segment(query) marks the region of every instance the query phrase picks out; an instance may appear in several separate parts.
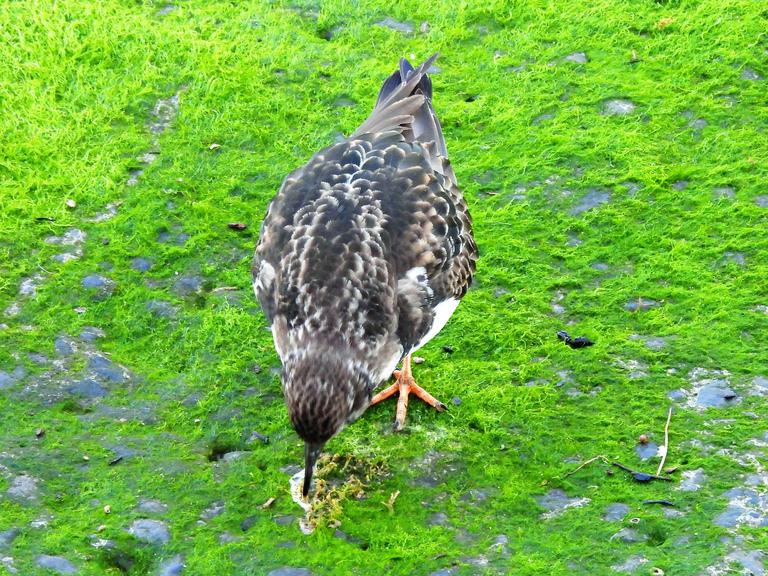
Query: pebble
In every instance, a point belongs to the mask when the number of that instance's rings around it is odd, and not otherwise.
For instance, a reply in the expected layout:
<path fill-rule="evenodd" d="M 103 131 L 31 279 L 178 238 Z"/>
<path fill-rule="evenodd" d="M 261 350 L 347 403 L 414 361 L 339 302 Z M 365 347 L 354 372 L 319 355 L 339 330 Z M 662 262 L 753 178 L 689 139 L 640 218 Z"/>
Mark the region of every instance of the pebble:
<path fill-rule="evenodd" d="M 197 275 L 188 275 L 179 277 L 174 283 L 173 290 L 178 296 L 187 297 L 201 292 L 203 287 L 203 278 Z"/>
<path fill-rule="evenodd" d="M 436 526 L 449 526 L 449 520 L 448 515 L 442 512 L 438 512 L 430 515 L 427 519 L 426 524 L 431 527 Z"/>
<path fill-rule="evenodd" d="M 131 260 L 131 268 L 137 271 L 142 272 L 147 272 L 151 268 L 153 264 L 151 260 L 147 258 L 141 257 L 136 257 Z"/>
<path fill-rule="evenodd" d="M 91 378 L 87 378 L 82 380 L 77 381 L 67 388 L 67 390 L 71 395 L 89 399 L 103 397 L 108 395 L 109 391 L 103 387 L 97 382 Z"/>
<path fill-rule="evenodd" d="M 12 528 L 0 532 L 0 550 L 2 550 L 9 547 L 20 533 L 21 531 L 16 528 Z"/>
<path fill-rule="evenodd" d="M 633 528 L 627 528 L 622 529 L 610 538 L 611 541 L 616 540 L 620 540 L 626 543 L 637 543 L 644 542 L 648 540 L 648 536 L 640 532 Z"/>
<path fill-rule="evenodd" d="M 126 370 L 106 357 L 96 354 L 89 357 L 88 368 L 96 377 L 115 383 L 122 383 L 128 379 L 128 374 Z"/>
<path fill-rule="evenodd" d="M 611 99 L 604 102 L 602 108 L 602 113 L 605 115 L 620 116 L 632 114 L 636 110 L 636 105 L 631 101 L 627 99 Z"/>
<path fill-rule="evenodd" d="M 658 452 L 658 445 L 654 442 L 649 442 L 645 444 L 641 443 L 636 445 L 635 450 L 640 459 L 644 461 L 652 458 L 656 456 Z"/>
<path fill-rule="evenodd" d="M 167 525 L 163 522 L 157 520 L 147 519 L 140 519 L 133 522 L 128 532 L 137 539 L 148 544 L 165 544 L 170 541 L 170 534 Z"/>
<path fill-rule="evenodd" d="M 568 55 L 564 59 L 565 61 L 572 62 L 579 64 L 585 64 L 588 62 L 588 58 L 585 52 L 575 52 Z"/>
<path fill-rule="evenodd" d="M 175 118 L 178 111 L 179 101 L 179 92 L 168 98 L 158 100 L 152 110 L 149 127 L 151 133 L 157 136 L 166 130 L 171 125 Z"/>
<path fill-rule="evenodd" d="M 36 502 L 40 498 L 39 490 L 37 486 L 38 480 L 31 476 L 23 474 L 15 477 L 11 482 L 5 494 L 12 500 L 21 504 L 31 504 Z"/>
<path fill-rule="evenodd" d="M 168 506 L 164 503 L 157 500 L 141 498 L 135 509 L 139 512 L 149 514 L 162 514 L 168 511 Z"/>
<path fill-rule="evenodd" d="M 642 311 L 646 311 L 652 308 L 658 307 L 661 304 L 657 301 L 649 298 L 640 297 L 640 298 L 635 299 L 628 302 L 624 305 L 624 309 L 631 312 Z"/>
<path fill-rule="evenodd" d="M 722 407 L 734 404 L 738 399 L 738 395 L 729 387 L 725 381 L 716 381 L 715 383 L 704 386 L 699 390 L 696 399 L 696 405 L 707 408 L 712 407 Z"/>
<path fill-rule="evenodd" d="M 570 210 L 571 216 L 576 216 L 597 207 L 610 201 L 611 197 L 610 193 L 605 191 L 594 189 L 590 189 L 585 196 L 582 197 L 579 203 Z"/>
<path fill-rule="evenodd" d="M 207 508 L 200 514 L 201 519 L 205 520 L 209 520 L 215 517 L 220 515 L 224 512 L 225 508 L 225 503 L 222 501 L 215 501 Z"/>
<path fill-rule="evenodd" d="M 703 468 L 692 470 L 682 471 L 682 479 L 678 489 L 685 492 L 698 491 L 702 486 L 706 479 Z"/>
<path fill-rule="evenodd" d="M 170 302 L 163 300 L 150 300 L 145 305 L 147 310 L 154 315 L 163 318 L 175 318 L 178 312 L 178 308 Z"/>
<path fill-rule="evenodd" d="M 744 68 L 740 76 L 740 80 L 754 81 L 758 81 L 764 79 L 759 73 L 754 70 L 750 68 Z"/>
<path fill-rule="evenodd" d="M 115 282 L 108 278 L 98 274 L 89 274 L 83 278 L 82 283 L 83 288 L 96 291 L 92 298 L 98 300 L 103 299 L 109 296 L 114 292 L 115 286 Z"/>
<path fill-rule="evenodd" d="M 613 503 L 608 506 L 604 512 L 603 519 L 607 521 L 622 521 L 629 512 L 630 507 L 623 503 Z"/>
<path fill-rule="evenodd" d="M 158 576 L 177 576 L 181 575 L 185 566 L 183 556 L 177 555 L 162 562 L 159 568 Z"/>
<path fill-rule="evenodd" d="M 306 568 L 286 567 L 282 567 L 271 571 L 266 576 L 313 576 L 313 574 L 310 570 Z"/>
<path fill-rule="evenodd" d="M 68 560 L 62 557 L 58 556 L 41 555 L 36 557 L 35 561 L 38 566 L 55 572 L 59 574 L 76 574 L 78 569 Z"/>
<path fill-rule="evenodd" d="M 569 508 L 580 507 L 590 502 L 589 498 L 568 497 L 564 491 L 559 489 L 553 489 L 543 495 L 536 497 L 537 504 L 548 511 L 541 516 L 546 519 L 554 517 L 560 514 Z"/>
<path fill-rule="evenodd" d="M 400 32 L 404 34 L 412 34 L 414 30 L 412 25 L 408 23 L 398 21 L 390 17 L 388 17 L 375 23 L 376 26 L 384 27 Z"/>

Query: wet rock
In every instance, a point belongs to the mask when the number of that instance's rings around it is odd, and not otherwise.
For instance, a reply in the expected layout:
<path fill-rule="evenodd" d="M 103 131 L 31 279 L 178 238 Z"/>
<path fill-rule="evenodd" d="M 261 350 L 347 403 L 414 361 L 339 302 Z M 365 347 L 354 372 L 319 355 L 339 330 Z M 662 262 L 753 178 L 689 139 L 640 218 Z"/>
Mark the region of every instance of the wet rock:
<path fill-rule="evenodd" d="M 648 559 L 643 556 L 636 555 L 629 557 L 626 561 L 621 564 L 612 566 L 612 570 L 622 573 L 631 573 L 636 571 L 639 567 L 648 562 Z"/>
<path fill-rule="evenodd" d="M 357 105 L 355 101 L 347 97 L 341 97 L 337 98 L 333 101 L 332 105 L 337 108 L 342 107 L 353 107 Z"/>
<path fill-rule="evenodd" d="M 249 516 L 241 521 L 240 526 L 241 530 L 244 532 L 248 531 L 251 528 L 257 523 L 258 519 L 256 516 Z"/>
<path fill-rule="evenodd" d="M 164 6 L 157 11 L 157 16 L 165 16 L 178 9 L 178 6 L 177 6 L 173 4 L 165 4 Z"/>
<path fill-rule="evenodd" d="M 535 117 L 532 121 L 532 125 L 539 125 L 550 120 L 553 120 L 556 116 L 556 114 L 552 112 L 548 112 Z"/>
<path fill-rule="evenodd" d="M 85 242 L 87 235 L 84 231 L 76 228 L 70 228 L 60 237 L 55 236 L 47 237 L 45 240 L 46 243 L 56 245 L 63 245 L 72 246 L 81 244 Z"/>
<path fill-rule="evenodd" d="M 226 530 L 219 535 L 218 539 L 219 543 L 223 544 L 227 544 L 239 541 L 241 539 Z"/>
<path fill-rule="evenodd" d="M 145 543 L 156 545 L 160 545 L 165 544 L 170 541 L 170 534 L 167 525 L 163 522 L 157 520 L 145 519 L 140 519 L 133 522 L 128 532 L 137 539 Z"/>
<path fill-rule="evenodd" d="M 645 444 L 641 443 L 636 445 L 635 450 L 640 459 L 644 461 L 652 458 L 656 456 L 658 452 L 658 445 L 654 442 L 649 442 Z"/>
<path fill-rule="evenodd" d="M 731 263 L 735 264 L 739 266 L 746 266 L 746 259 L 744 253 L 740 252 L 726 251 L 723 256 L 723 263 Z"/>
<path fill-rule="evenodd" d="M 20 533 L 20 530 L 16 528 L 12 528 L 0 532 L 0 551 L 9 547 Z"/>
<path fill-rule="evenodd" d="M 157 500 L 141 498 L 135 509 L 139 512 L 149 514 L 165 514 L 168 510 L 168 506 L 164 503 Z"/>
<path fill-rule="evenodd" d="M 450 526 L 448 515 L 442 512 L 438 512 L 433 514 L 428 517 L 426 522 L 428 526 L 432 527 L 435 526 Z"/>
<path fill-rule="evenodd" d="M 703 468 L 698 468 L 698 469 L 682 472 L 682 479 L 678 489 L 682 491 L 698 491 L 706 479 Z"/>
<path fill-rule="evenodd" d="M 21 366 L 17 366 L 11 373 L 1 370 L 0 371 L 0 390 L 7 388 L 13 385 L 21 379 L 26 375 L 26 370 Z"/>
<path fill-rule="evenodd" d="M 105 357 L 97 354 L 95 354 L 89 357 L 88 368 L 96 377 L 101 379 L 116 383 L 121 383 L 125 381 L 129 378 L 127 370 Z"/>
<path fill-rule="evenodd" d="M 204 520 L 209 520 L 220 515 L 224 512 L 225 508 L 225 503 L 221 501 L 214 502 L 200 514 L 200 518 Z"/>
<path fill-rule="evenodd" d="M 153 264 L 151 259 L 141 257 L 136 257 L 131 260 L 131 268 L 135 270 L 143 273 L 149 271 Z"/>
<path fill-rule="evenodd" d="M 638 360 L 632 359 L 625 360 L 618 357 L 615 362 L 616 365 L 626 370 L 627 370 L 629 379 L 640 379 L 648 376 L 647 370 L 648 366 Z"/>
<path fill-rule="evenodd" d="M 83 278 L 81 283 L 84 288 L 93 291 L 92 297 L 97 300 L 106 298 L 113 293 L 116 285 L 114 281 L 108 278 L 98 274 L 89 274 Z"/>
<path fill-rule="evenodd" d="M 267 576 L 313 576 L 313 574 L 310 570 L 306 568 L 288 567 L 283 567 L 270 571 Z"/>
<path fill-rule="evenodd" d="M 412 25 L 408 23 L 398 21 L 390 17 L 388 17 L 375 23 L 376 26 L 385 27 L 408 35 L 412 34 L 414 30 Z"/>
<path fill-rule="evenodd" d="M 162 562 L 159 568 L 158 576 L 177 576 L 181 575 L 185 566 L 183 556 L 177 555 Z"/>
<path fill-rule="evenodd" d="M 754 377 L 752 383 L 753 385 L 752 394 L 761 396 L 768 395 L 768 377 L 761 376 Z M 1 384 L 0 388 L 2 388 Z"/>
<path fill-rule="evenodd" d="M 19 296 L 29 297 L 31 298 L 36 296 L 38 286 L 43 282 L 44 278 L 40 275 L 35 275 L 35 276 L 23 279 L 20 284 L 19 291 Z"/>
<path fill-rule="evenodd" d="M 459 567 L 457 566 L 441 569 L 430 573 L 428 576 L 456 576 L 459 572 Z"/>
<path fill-rule="evenodd" d="M 754 70 L 750 68 L 744 68 L 740 76 L 740 80 L 754 81 L 758 81 L 764 79 L 759 73 Z"/>
<path fill-rule="evenodd" d="M 735 199 L 735 192 L 734 188 L 730 187 L 717 187 L 713 189 L 713 192 L 715 199 Z"/>
<path fill-rule="evenodd" d="M 97 327 L 91 326 L 87 326 L 82 329 L 80 335 L 80 339 L 85 342 L 92 343 L 100 338 L 104 338 L 106 334 L 103 330 Z"/>
<path fill-rule="evenodd" d="M 623 528 L 618 532 L 612 536 L 611 535 L 610 541 L 619 540 L 626 543 L 637 543 L 644 542 L 648 540 L 648 536 L 640 532 L 633 528 Z"/>
<path fill-rule="evenodd" d="M 536 497 L 537 504 L 548 511 L 541 515 L 545 519 L 552 518 L 561 514 L 569 508 L 581 507 L 590 502 L 589 498 L 568 497 L 564 491 L 559 489 L 553 489 L 543 495 Z"/>
<path fill-rule="evenodd" d="M 610 201 L 611 197 L 610 193 L 608 192 L 596 189 L 590 189 L 585 196 L 582 197 L 579 203 L 570 210 L 571 216 L 576 216 L 597 207 Z"/>
<path fill-rule="evenodd" d="M 695 132 L 701 131 L 708 126 L 707 120 L 703 118 L 697 118 L 692 120 L 688 123 L 688 127 L 692 129 Z"/>
<path fill-rule="evenodd" d="M 163 300 L 151 300 L 146 303 L 146 309 L 155 316 L 172 319 L 176 317 L 178 313 L 178 308 L 170 302 Z"/>
<path fill-rule="evenodd" d="M 57 355 L 62 356 L 71 356 L 74 352 L 73 342 L 68 338 L 63 336 L 58 336 L 54 341 L 54 348 Z"/>
<path fill-rule="evenodd" d="M 149 127 L 150 130 L 155 136 L 160 134 L 170 127 L 175 118 L 178 111 L 179 101 L 179 92 L 169 98 L 158 100 L 152 111 Z"/>
<path fill-rule="evenodd" d="M 611 99 L 604 102 L 602 106 L 602 114 L 612 116 L 620 116 L 632 114 L 636 110 L 636 105 L 631 101 L 627 99 Z"/>
<path fill-rule="evenodd" d="M 579 64 L 585 64 L 588 62 L 588 58 L 585 52 L 575 52 L 568 55 L 564 59 L 565 61 L 572 62 Z"/>
<path fill-rule="evenodd" d="M 334 532 L 334 537 L 347 542 L 353 545 L 360 547 L 364 547 L 363 541 L 358 538 L 347 533 L 337 528 Z"/>
<path fill-rule="evenodd" d="M 95 223 L 100 223 L 111 219 L 117 215 L 117 210 L 121 203 L 112 203 L 107 205 L 103 211 L 90 218 L 87 219 L 87 221 Z"/>
<path fill-rule="evenodd" d="M 176 294 L 182 297 L 187 297 L 202 292 L 203 284 L 203 278 L 197 275 L 180 276 L 174 283 L 173 290 Z"/>
<path fill-rule="evenodd" d="M 705 386 L 699 389 L 696 399 L 696 405 L 706 408 L 711 407 L 722 407 L 734 404 L 739 396 L 723 381 L 719 381 Z"/>
<path fill-rule="evenodd" d="M 490 547 L 491 550 L 496 552 L 503 557 L 509 557 L 509 548 L 508 550 L 509 539 L 506 535 L 500 534 L 495 537 Z"/>
<path fill-rule="evenodd" d="M 762 493 L 753 488 L 745 487 L 739 487 L 727 491 L 723 496 L 730 499 L 726 510 L 715 518 L 714 523 L 719 526 L 730 528 L 745 525 L 752 527 L 768 527 L 768 494 Z"/>
<path fill-rule="evenodd" d="M 762 195 L 755 197 L 754 201 L 757 205 L 758 206 L 764 208 L 768 208 L 768 195 Z"/>
<path fill-rule="evenodd" d="M 657 301 L 649 298 L 639 297 L 638 299 L 632 300 L 628 302 L 624 305 L 625 310 L 627 310 L 631 312 L 644 311 L 660 306 L 660 303 Z"/>
<path fill-rule="evenodd" d="M 108 395 L 109 391 L 103 387 L 97 382 L 89 377 L 75 382 L 66 389 L 72 395 L 82 398 L 90 399 L 103 397 Z"/>
<path fill-rule="evenodd" d="M 680 180 L 673 183 L 672 187 L 674 190 L 681 191 L 685 189 L 689 186 L 689 181 L 685 180 Z"/>
<path fill-rule="evenodd" d="M 20 475 L 11 480 L 10 485 L 6 492 L 8 498 L 20 504 L 32 504 L 37 502 L 40 496 L 38 486 L 37 488 L 38 479 L 28 475 Z"/>
<path fill-rule="evenodd" d="M 751 551 L 737 550 L 728 554 L 725 558 L 726 562 L 738 564 L 743 568 L 742 574 L 746 574 L 750 576 L 765 576 L 765 569 L 763 563 L 763 559 L 766 553 L 760 550 Z"/>
<path fill-rule="evenodd" d="M 621 503 L 615 503 L 609 505 L 604 512 L 603 519 L 607 521 L 619 521 L 623 520 L 625 516 L 629 513 L 630 508 L 628 505 Z"/>
<path fill-rule="evenodd" d="M 629 338 L 632 340 L 641 340 L 646 347 L 651 350 L 655 351 L 659 351 L 666 347 L 668 343 L 666 338 L 662 337 L 643 336 L 636 334 L 632 334 Z"/>
<path fill-rule="evenodd" d="M 296 517 L 292 515 L 278 515 L 273 518 L 273 521 L 280 526 L 284 526 L 292 524 L 296 519 Z"/>
<path fill-rule="evenodd" d="M 35 561 L 38 566 L 50 570 L 59 574 L 76 574 L 78 569 L 68 560 L 62 557 L 45 555 L 41 555 L 36 557 Z"/>

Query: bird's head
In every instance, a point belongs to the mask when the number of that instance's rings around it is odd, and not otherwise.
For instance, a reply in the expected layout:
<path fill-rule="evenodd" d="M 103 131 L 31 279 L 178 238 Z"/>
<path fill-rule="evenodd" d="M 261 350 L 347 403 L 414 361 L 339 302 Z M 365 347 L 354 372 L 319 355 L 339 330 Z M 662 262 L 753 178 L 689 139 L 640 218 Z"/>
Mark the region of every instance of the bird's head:
<path fill-rule="evenodd" d="M 305 477 L 302 491 L 304 498 L 308 496 L 314 466 L 326 442 L 346 425 L 361 415 L 370 402 L 372 391 L 376 384 L 362 363 L 356 362 L 353 354 L 346 354 L 339 350 L 314 351 L 308 348 L 289 355 L 283 362 L 283 388 L 291 422 L 295 430 L 305 442 Z"/>

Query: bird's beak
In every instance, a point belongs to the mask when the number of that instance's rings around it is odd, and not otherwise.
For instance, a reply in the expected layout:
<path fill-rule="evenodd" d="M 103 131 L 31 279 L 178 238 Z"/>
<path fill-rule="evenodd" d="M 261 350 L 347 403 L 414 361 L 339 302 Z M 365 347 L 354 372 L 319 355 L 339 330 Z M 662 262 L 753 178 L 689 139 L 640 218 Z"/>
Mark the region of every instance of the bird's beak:
<path fill-rule="evenodd" d="M 324 443 L 315 443 L 305 442 L 305 469 L 304 482 L 302 490 L 303 497 L 307 499 L 309 492 L 312 478 L 315 464 L 322 450 Z"/>

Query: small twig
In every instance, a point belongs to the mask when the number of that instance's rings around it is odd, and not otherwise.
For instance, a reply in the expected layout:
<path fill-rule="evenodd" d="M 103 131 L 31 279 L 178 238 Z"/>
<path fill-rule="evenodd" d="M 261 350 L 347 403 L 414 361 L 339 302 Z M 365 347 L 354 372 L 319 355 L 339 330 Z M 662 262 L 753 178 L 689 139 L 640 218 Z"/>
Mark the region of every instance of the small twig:
<path fill-rule="evenodd" d="M 664 432 L 664 446 L 660 449 L 662 457 L 657 470 L 656 475 L 660 475 L 664 465 L 667 456 L 669 444 L 669 427 L 672 414 L 672 408 L 670 406 Z"/>
<path fill-rule="evenodd" d="M 394 511 L 394 506 L 395 502 L 400 494 L 400 491 L 395 491 L 395 492 L 391 494 L 389 500 L 386 502 L 382 503 L 392 514 Z"/>
<path fill-rule="evenodd" d="M 586 466 L 599 459 L 607 464 L 609 463 L 606 457 L 601 455 L 598 455 L 586 461 L 581 464 L 575 469 L 569 472 L 562 476 L 562 479 L 574 474 Z"/>

